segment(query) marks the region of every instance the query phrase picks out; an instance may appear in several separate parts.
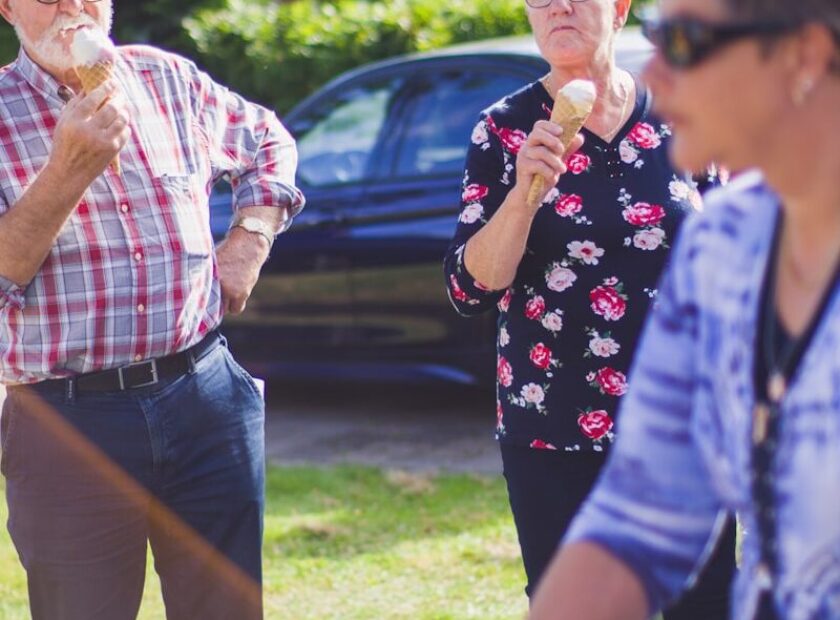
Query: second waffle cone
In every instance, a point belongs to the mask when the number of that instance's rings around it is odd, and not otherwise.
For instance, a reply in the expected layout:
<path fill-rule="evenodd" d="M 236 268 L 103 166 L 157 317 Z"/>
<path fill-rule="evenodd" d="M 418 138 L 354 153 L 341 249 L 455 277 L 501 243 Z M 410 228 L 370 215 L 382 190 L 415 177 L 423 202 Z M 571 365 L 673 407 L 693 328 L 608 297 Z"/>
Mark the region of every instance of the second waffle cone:
<path fill-rule="evenodd" d="M 558 91 L 555 98 L 550 120 L 562 127 L 563 131 L 559 138 L 565 150 L 586 122 L 591 110 L 586 107 L 577 106 L 560 91 Z M 536 207 L 540 194 L 544 191 L 545 179 L 540 175 L 536 175 L 533 179 L 527 197 L 527 206 Z"/>

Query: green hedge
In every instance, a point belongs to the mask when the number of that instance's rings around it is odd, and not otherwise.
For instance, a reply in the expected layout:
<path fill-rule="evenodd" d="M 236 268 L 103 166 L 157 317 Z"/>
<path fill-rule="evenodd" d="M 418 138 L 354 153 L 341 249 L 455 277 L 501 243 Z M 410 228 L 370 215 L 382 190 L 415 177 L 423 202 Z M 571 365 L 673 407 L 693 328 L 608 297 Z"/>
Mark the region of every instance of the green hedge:
<path fill-rule="evenodd" d="M 283 3 L 272 0 L 221 0 L 224 6 L 198 10 L 183 23 L 197 50 L 201 61 L 215 77 L 282 113 L 327 81 L 341 72 L 368 62 L 408 52 L 428 50 L 454 43 L 530 32 L 523 0 L 301 0 Z M 637 6 L 651 0 L 637 0 Z"/>
<path fill-rule="evenodd" d="M 522 0 L 146 0 L 139 3 L 120 2 L 115 8 L 115 39 L 120 43 L 145 42 L 176 51 L 193 58 L 216 78 L 238 91 L 283 113 L 324 83 L 344 71 L 368 62 L 408 52 L 428 50 L 454 43 L 530 32 Z M 12 27 L 0 26 L 0 63 L 5 64 L 16 55 L 18 45 Z M 635 6 L 652 1 L 636 0 Z"/>
<path fill-rule="evenodd" d="M 230 85 L 283 112 L 338 73 L 367 62 L 413 51 L 433 49 L 452 43 L 529 32 L 523 0 L 372 0 L 336 0 L 330 1 L 304 0 L 281 4 L 271 0 L 226 0 L 224 9 L 200 10 L 184 22 L 187 31 L 195 43 L 203 63 L 214 76 Z"/>

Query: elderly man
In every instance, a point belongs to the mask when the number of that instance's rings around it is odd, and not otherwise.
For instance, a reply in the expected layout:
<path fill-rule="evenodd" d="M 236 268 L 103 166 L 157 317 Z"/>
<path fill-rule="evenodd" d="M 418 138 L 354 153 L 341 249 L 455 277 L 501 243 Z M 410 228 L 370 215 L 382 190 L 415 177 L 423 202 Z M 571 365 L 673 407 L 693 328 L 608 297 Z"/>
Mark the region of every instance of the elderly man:
<path fill-rule="evenodd" d="M 6 481 L 10 532 L 27 575 L 32 615 L 37 619 L 115 619 L 136 617 L 143 589 L 147 542 L 151 543 L 169 618 L 248 618 L 261 616 L 261 542 L 264 495 L 263 402 L 253 379 L 233 360 L 217 330 L 224 314 L 242 312 L 275 236 L 304 205 L 293 183 L 296 160 L 294 142 L 273 114 L 226 90 L 185 59 L 146 46 L 117 47 L 114 78 L 84 95 L 69 54 L 73 38 L 84 29 L 110 31 L 113 0 L 0 0 L 0 13 L 14 27 L 22 45 L 18 58 L 0 73 L 0 381 L 9 388 L 2 419 L 2 468 Z M 234 186 L 235 214 L 227 239 L 215 250 L 209 229 L 208 190 L 225 173 Z M 108 166 L 119 153 L 121 172 Z M 249 582 L 258 596 L 246 596 Z"/>

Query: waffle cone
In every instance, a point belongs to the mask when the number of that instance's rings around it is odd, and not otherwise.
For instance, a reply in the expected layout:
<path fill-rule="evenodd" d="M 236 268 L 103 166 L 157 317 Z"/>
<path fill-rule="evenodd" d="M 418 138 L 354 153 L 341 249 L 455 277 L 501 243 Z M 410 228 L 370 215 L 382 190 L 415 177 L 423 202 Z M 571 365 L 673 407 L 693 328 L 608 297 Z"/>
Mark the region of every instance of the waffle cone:
<path fill-rule="evenodd" d="M 562 127 L 563 131 L 559 138 L 565 150 L 584 125 L 591 111 L 591 107 L 587 105 L 576 105 L 558 90 L 553 106 L 550 121 Z M 531 207 L 536 206 L 545 188 L 545 178 L 537 174 L 533 179 L 527 197 L 527 205 Z"/>
<path fill-rule="evenodd" d="M 97 88 L 113 76 L 114 66 L 113 62 L 100 62 L 93 65 L 77 66 L 75 70 L 80 80 L 84 93 L 88 94 Z M 108 166 L 117 174 L 121 174 L 121 167 L 119 154 L 117 154 Z M 105 104 L 104 100 L 101 105 Z"/>

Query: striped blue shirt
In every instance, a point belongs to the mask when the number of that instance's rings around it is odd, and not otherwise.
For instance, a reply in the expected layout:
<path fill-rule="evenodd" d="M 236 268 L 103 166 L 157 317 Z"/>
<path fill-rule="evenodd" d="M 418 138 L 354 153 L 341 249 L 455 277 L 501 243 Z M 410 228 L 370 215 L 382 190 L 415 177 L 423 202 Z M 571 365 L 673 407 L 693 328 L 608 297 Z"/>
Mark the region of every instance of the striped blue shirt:
<path fill-rule="evenodd" d="M 705 213 L 687 220 L 660 288 L 660 294 L 646 326 L 631 375 L 632 388 L 622 401 L 618 440 L 600 482 L 565 539 L 596 541 L 631 567 L 643 581 L 652 609 L 658 609 L 678 594 L 697 572 L 715 540 L 725 512 L 736 512 L 745 528 L 741 570 L 734 585 L 732 618 L 746 620 L 753 617 L 761 587 L 755 506 L 751 494 L 751 414 L 754 405 L 753 366 L 761 284 L 770 251 L 780 201 L 757 174 L 749 174 L 708 196 Z M 822 321 L 782 402 L 780 435 L 774 469 L 779 566 L 771 587 L 781 616 L 789 620 L 840 619 L 840 294 L 835 288 Z"/>

